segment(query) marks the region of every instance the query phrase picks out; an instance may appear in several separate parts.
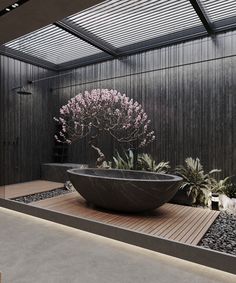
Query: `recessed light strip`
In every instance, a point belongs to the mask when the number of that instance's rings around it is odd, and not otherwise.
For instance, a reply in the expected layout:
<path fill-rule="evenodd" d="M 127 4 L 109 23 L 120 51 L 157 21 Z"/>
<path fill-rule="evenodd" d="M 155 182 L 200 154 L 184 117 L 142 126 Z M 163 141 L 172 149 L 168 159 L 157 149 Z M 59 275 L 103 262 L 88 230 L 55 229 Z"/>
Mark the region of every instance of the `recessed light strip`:
<path fill-rule="evenodd" d="M 14 3 L 8 6 L 2 10 L 0 12 L 0 17 L 6 14 L 7 14 L 13 10 L 14 10 L 25 3 L 29 1 L 30 0 L 19 0 Z"/>

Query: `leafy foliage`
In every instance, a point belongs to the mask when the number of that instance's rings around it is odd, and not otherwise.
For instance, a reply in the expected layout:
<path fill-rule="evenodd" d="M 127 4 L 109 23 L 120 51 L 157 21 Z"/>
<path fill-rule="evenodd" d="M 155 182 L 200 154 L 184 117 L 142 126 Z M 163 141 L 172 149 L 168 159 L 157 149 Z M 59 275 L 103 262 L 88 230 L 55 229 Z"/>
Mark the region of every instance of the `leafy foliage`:
<path fill-rule="evenodd" d="M 150 171 L 160 173 L 167 173 L 170 168 L 169 161 L 167 162 L 161 161 L 160 163 L 156 163 L 156 162 L 152 157 L 150 154 L 143 153 L 143 154 L 138 155 L 138 165 L 142 171 L 143 170 Z"/>
<path fill-rule="evenodd" d="M 210 190 L 212 186 L 212 174 L 220 172 L 220 170 L 216 169 L 212 170 L 208 173 L 205 173 L 202 165 L 200 162 L 199 158 L 194 159 L 190 157 L 189 157 L 185 159 L 185 166 L 180 165 L 176 168 L 175 173 L 181 177 L 183 178 L 183 182 L 180 188 L 181 189 L 186 189 L 189 196 L 191 196 L 193 200 L 193 204 L 207 205 L 210 194 Z"/>
<path fill-rule="evenodd" d="M 220 194 L 224 194 L 230 198 L 236 198 L 236 184 L 232 183 L 230 177 L 226 177 L 225 179 L 218 181 L 213 178 L 212 178 L 211 182 L 212 188 L 211 187 L 212 192 L 218 193 Z"/>
<path fill-rule="evenodd" d="M 119 169 L 133 170 L 134 160 L 134 155 L 132 150 L 129 150 L 128 153 L 124 153 L 124 158 L 122 158 L 120 154 L 117 152 L 115 157 L 113 157 L 114 164 L 114 168 Z"/>
<path fill-rule="evenodd" d="M 138 154 L 137 161 L 138 163 L 137 170 L 142 170 L 160 173 L 167 173 L 170 168 L 169 162 L 165 162 L 163 161 L 157 164 L 150 154 L 143 153 L 139 154 Z M 115 156 L 113 158 L 113 162 L 104 162 L 102 166 L 103 168 L 107 168 L 112 167 L 117 169 L 130 170 L 134 170 L 134 154 L 132 150 L 129 150 L 128 153 L 123 153 L 122 156 L 117 152 Z"/>
<path fill-rule="evenodd" d="M 226 195 L 227 196 L 230 198 L 236 198 L 236 184 L 232 183 L 229 183 L 225 188 L 224 192 Z"/>

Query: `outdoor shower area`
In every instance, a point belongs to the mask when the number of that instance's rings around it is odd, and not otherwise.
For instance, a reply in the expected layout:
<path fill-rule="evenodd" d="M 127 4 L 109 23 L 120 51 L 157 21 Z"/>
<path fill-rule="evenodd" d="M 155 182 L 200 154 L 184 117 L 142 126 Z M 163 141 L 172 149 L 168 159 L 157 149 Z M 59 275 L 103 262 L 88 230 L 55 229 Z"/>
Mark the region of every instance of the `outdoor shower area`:
<path fill-rule="evenodd" d="M 199 1 L 107 0 L 49 25 L 8 42 L 2 42 L 0 52 L 0 205 L 5 207 L 104 236 L 230 272 L 235 274 L 236 252 L 236 49 L 236 3 L 232 1 Z"/>

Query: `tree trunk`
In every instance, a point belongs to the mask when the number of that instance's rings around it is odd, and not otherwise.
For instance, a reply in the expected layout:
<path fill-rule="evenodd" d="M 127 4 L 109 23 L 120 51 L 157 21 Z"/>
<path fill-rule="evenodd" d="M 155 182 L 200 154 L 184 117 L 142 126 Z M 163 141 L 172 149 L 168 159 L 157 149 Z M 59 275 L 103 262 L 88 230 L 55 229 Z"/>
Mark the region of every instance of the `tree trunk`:
<path fill-rule="evenodd" d="M 136 170 L 138 169 L 138 142 L 137 140 L 134 144 L 133 155 L 134 153 L 133 164 L 133 169 Z"/>
<path fill-rule="evenodd" d="M 91 147 L 97 152 L 98 156 L 97 160 L 96 161 L 96 165 L 97 167 L 101 167 L 106 158 L 105 157 L 105 156 L 101 150 L 97 147 L 92 144 Z"/>

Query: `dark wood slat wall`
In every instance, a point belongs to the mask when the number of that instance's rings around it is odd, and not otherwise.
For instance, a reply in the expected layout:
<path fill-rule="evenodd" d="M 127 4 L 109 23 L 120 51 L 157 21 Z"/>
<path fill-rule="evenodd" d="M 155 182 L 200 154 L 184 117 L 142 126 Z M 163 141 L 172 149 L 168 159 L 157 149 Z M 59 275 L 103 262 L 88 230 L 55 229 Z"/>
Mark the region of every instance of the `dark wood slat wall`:
<path fill-rule="evenodd" d="M 219 34 L 215 39 L 205 38 L 146 52 L 123 58 L 119 60 L 114 60 L 75 69 L 71 76 L 62 77 L 56 81 L 54 87 L 60 89 L 54 89 L 52 95 L 52 104 L 56 115 L 60 106 L 77 93 L 95 88 L 114 88 L 141 102 L 152 121 L 157 137 L 156 142 L 150 146 L 150 150 L 157 160 L 169 160 L 173 166 L 182 163 L 187 156 L 199 157 L 207 168 L 223 168 L 223 175 L 236 174 L 236 56 L 236 31 Z M 86 162 L 89 158 L 87 141 L 71 146 L 70 151 L 70 162 Z M 114 151 L 114 145 L 104 137 L 100 142 L 107 153 Z"/>
<path fill-rule="evenodd" d="M 58 114 L 59 107 L 78 92 L 95 88 L 113 88 L 117 89 L 142 103 L 151 120 L 157 136 L 156 142 L 148 148 L 157 160 L 171 160 L 172 167 L 183 162 L 184 158 L 188 156 L 199 157 L 207 168 L 222 168 L 225 175 L 236 174 L 236 79 L 236 31 L 219 35 L 215 40 L 205 38 L 142 53 L 120 59 L 92 65 L 72 70 L 73 74 L 31 85 L 33 96 L 20 96 L 11 91 L 12 88 L 25 83 L 27 79 L 37 79 L 53 74 L 50 71 L 6 57 L 0 55 L 0 169 L 0 184 L 6 184 L 32 180 L 40 177 L 40 163 L 51 161 L 52 154 L 54 123 L 52 117 Z M 82 141 L 70 147 L 68 161 L 75 162 L 87 162 L 91 157 L 87 141 Z M 104 136 L 100 142 L 107 156 L 116 150 L 117 146 Z M 53 86 L 53 92 L 48 91 Z"/>
<path fill-rule="evenodd" d="M 48 99 L 50 82 L 45 82 L 25 87 L 34 93 L 27 96 L 16 94 L 16 91 L 12 91 L 12 88 L 26 83 L 30 79 L 38 79 L 53 74 L 50 71 L 9 58 L 4 56 L 0 56 L 0 61 L 1 69 L 0 73 L 1 77 L 0 86 L 0 114 L 1 118 L 0 125 L 0 166 L 1 170 L 0 183 L 5 184 L 15 183 L 32 180 L 40 178 L 40 163 L 50 161 L 52 154 L 52 126 Z"/>

